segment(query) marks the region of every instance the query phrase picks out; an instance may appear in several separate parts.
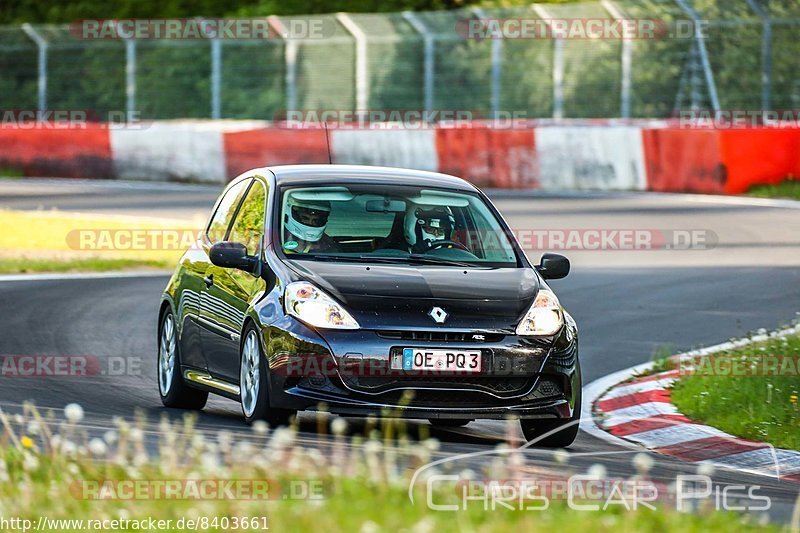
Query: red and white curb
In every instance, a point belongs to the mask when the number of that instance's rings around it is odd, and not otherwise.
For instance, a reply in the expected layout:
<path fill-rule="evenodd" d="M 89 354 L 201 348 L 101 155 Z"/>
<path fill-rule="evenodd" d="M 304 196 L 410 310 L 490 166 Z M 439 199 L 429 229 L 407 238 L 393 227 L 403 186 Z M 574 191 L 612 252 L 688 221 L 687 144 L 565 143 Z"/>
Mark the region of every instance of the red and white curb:
<path fill-rule="evenodd" d="M 640 377 L 634 376 L 650 370 L 652 362 L 618 372 L 589 384 L 583 391 L 587 398 L 582 415 L 582 428 L 595 436 L 628 447 L 642 448 L 688 462 L 709 464 L 718 467 L 800 482 L 800 452 L 775 448 L 768 444 L 735 437 L 715 428 L 691 420 L 679 412 L 670 399 L 670 387 L 680 376 L 680 371 L 673 370 Z M 727 343 L 680 355 L 680 357 L 696 357 L 765 340 L 771 336 L 782 336 L 800 331 L 800 326 L 775 333 Z"/>

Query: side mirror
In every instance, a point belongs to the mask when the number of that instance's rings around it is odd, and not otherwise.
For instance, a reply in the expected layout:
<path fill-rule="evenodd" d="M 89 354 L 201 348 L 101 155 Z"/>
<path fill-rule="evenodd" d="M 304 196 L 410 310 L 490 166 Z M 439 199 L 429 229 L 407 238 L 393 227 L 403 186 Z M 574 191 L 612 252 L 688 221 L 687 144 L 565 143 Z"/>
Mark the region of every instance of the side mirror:
<path fill-rule="evenodd" d="M 211 247 L 209 255 L 211 261 L 214 265 L 225 268 L 237 268 L 249 272 L 253 272 L 258 261 L 256 257 L 247 255 L 247 249 L 244 244 L 228 241 L 224 241 L 215 244 Z"/>
<path fill-rule="evenodd" d="M 546 253 L 541 256 L 541 263 L 536 267 L 537 269 L 544 279 L 560 279 L 565 277 L 569 274 L 570 268 L 570 262 L 566 257 L 559 254 Z"/>

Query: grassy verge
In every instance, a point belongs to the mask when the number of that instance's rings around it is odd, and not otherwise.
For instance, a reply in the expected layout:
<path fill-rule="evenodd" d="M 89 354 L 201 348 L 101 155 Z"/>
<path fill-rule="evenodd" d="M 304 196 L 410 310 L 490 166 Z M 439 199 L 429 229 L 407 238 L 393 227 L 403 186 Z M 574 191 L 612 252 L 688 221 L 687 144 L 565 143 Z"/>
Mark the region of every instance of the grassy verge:
<path fill-rule="evenodd" d="M 100 271 L 145 268 L 173 268 L 183 250 L 191 244 L 192 225 L 188 222 L 142 217 L 103 216 L 52 211 L 22 211 L 0 210 L 0 227 L 5 228 L 0 234 L 0 273 Z"/>
<path fill-rule="evenodd" d="M 756 197 L 767 198 L 780 198 L 800 200 L 800 180 L 794 177 L 790 177 L 780 183 L 772 185 L 758 185 L 754 186 L 748 191 L 748 195 Z"/>
<path fill-rule="evenodd" d="M 24 173 L 20 170 L 15 168 L 7 167 L 0 167 L 0 179 L 18 179 L 24 177 Z"/>
<path fill-rule="evenodd" d="M 366 437 L 348 435 L 343 419 L 333 420 L 331 437 L 297 444 L 294 429 L 275 430 L 256 424 L 251 435 L 236 436 L 222 431 L 210 438 L 194 430 L 192 417 L 174 423 L 164 419 L 155 425 L 140 419 L 134 424 L 121 421 L 101 438 L 89 438 L 80 425 L 82 414 L 77 406 L 68 406 L 64 413 L 69 420 L 46 420 L 28 405 L 20 415 L 10 416 L 0 412 L 0 422 L 5 429 L 0 436 L 0 516 L 26 518 L 36 524 L 41 515 L 51 520 L 148 519 L 173 520 L 164 530 L 177 530 L 177 521 L 187 518 L 217 520 L 218 525 L 199 530 L 221 530 L 244 517 L 257 517 L 256 526 L 274 531 L 481 531 L 596 530 L 629 531 L 691 531 L 772 530 L 740 515 L 720 512 L 701 506 L 693 513 L 678 513 L 665 502 L 653 510 L 642 507 L 630 511 L 618 503 L 603 511 L 575 511 L 561 499 L 552 499 L 549 508 L 541 509 L 541 501 L 524 501 L 529 507 L 485 509 L 483 501 L 471 501 L 464 511 L 433 511 L 426 504 L 425 482 L 415 484 L 413 504 L 408 497 L 409 482 L 414 469 L 437 457 L 437 441 L 412 442 L 388 425 Z M 269 498 L 153 498 L 145 487 L 174 480 L 227 481 L 269 480 Z M 524 470 L 524 464 L 499 457 L 485 459 L 485 470 L 471 474 L 509 481 Z M 437 504 L 460 502 L 452 485 L 434 491 L 432 499 Z M 323 489 L 307 491 L 322 497 L 296 497 L 303 492 L 286 490 L 312 481 Z M 139 482 L 140 491 L 121 497 L 120 482 Z M 48 528 L 68 531 L 80 529 L 75 523 L 56 526 Z M 155 446 L 148 439 L 157 434 Z M 574 470 L 565 463 L 563 472 Z"/>
<path fill-rule="evenodd" d="M 175 266 L 175 262 L 155 260 L 100 258 L 95 257 L 84 259 L 14 259 L 0 258 L 0 274 L 29 273 L 53 273 L 76 272 L 98 272 L 135 269 L 167 269 Z"/>
<path fill-rule="evenodd" d="M 777 447 L 800 450 L 800 367 L 800 336 L 788 336 L 717 354 L 704 360 L 698 360 L 694 373 L 679 380 L 674 387 L 671 398 L 680 411 L 691 418 L 705 423 L 737 436 L 767 442 Z"/>

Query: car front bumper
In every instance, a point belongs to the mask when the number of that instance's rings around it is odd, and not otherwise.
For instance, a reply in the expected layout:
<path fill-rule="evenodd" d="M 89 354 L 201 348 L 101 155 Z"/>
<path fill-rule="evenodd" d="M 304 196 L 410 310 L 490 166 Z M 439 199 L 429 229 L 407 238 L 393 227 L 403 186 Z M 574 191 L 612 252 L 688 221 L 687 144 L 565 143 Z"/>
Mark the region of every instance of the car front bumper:
<path fill-rule="evenodd" d="M 571 319 L 557 336 L 547 339 L 534 339 L 517 336 L 510 332 L 490 332 L 482 342 L 452 341 L 460 333 L 436 329 L 436 338 L 426 338 L 425 332 L 413 332 L 414 339 L 408 339 L 409 334 L 383 330 L 325 331 L 323 335 L 289 316 L 262 330 L 270 371 L 270 402 L 275 407 L 298 410 L 324 409 L 329 412 L 347 416 L 374 416 L 435 419 L 502 419 L 509 416 L 526 419 L 541 418 L 568 418 L 573 415 L 581 385 L 576 327 Z M 439 349 L 482 350 L 484 366 L 479 374 L 455 376 L 443 372 L 433 376 L 390 369 L 390 356 L 406 347 Z M 452 334 L 446 341 L 442 339 L 444 333 Z"/>

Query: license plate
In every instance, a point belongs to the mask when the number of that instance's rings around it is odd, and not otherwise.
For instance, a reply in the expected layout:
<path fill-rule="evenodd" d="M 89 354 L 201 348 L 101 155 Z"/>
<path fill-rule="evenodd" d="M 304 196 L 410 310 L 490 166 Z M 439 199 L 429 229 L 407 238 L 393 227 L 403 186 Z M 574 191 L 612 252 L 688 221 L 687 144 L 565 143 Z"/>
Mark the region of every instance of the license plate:
<path fill-rule="evenodd" d="M 482 355 L 480 350 L 447 350 L 437 349 L 403 348 L 402 357 L 392 357 L 392 369 L 439 371 L 476 373 L 481 371 L 482 363 Z"/>

